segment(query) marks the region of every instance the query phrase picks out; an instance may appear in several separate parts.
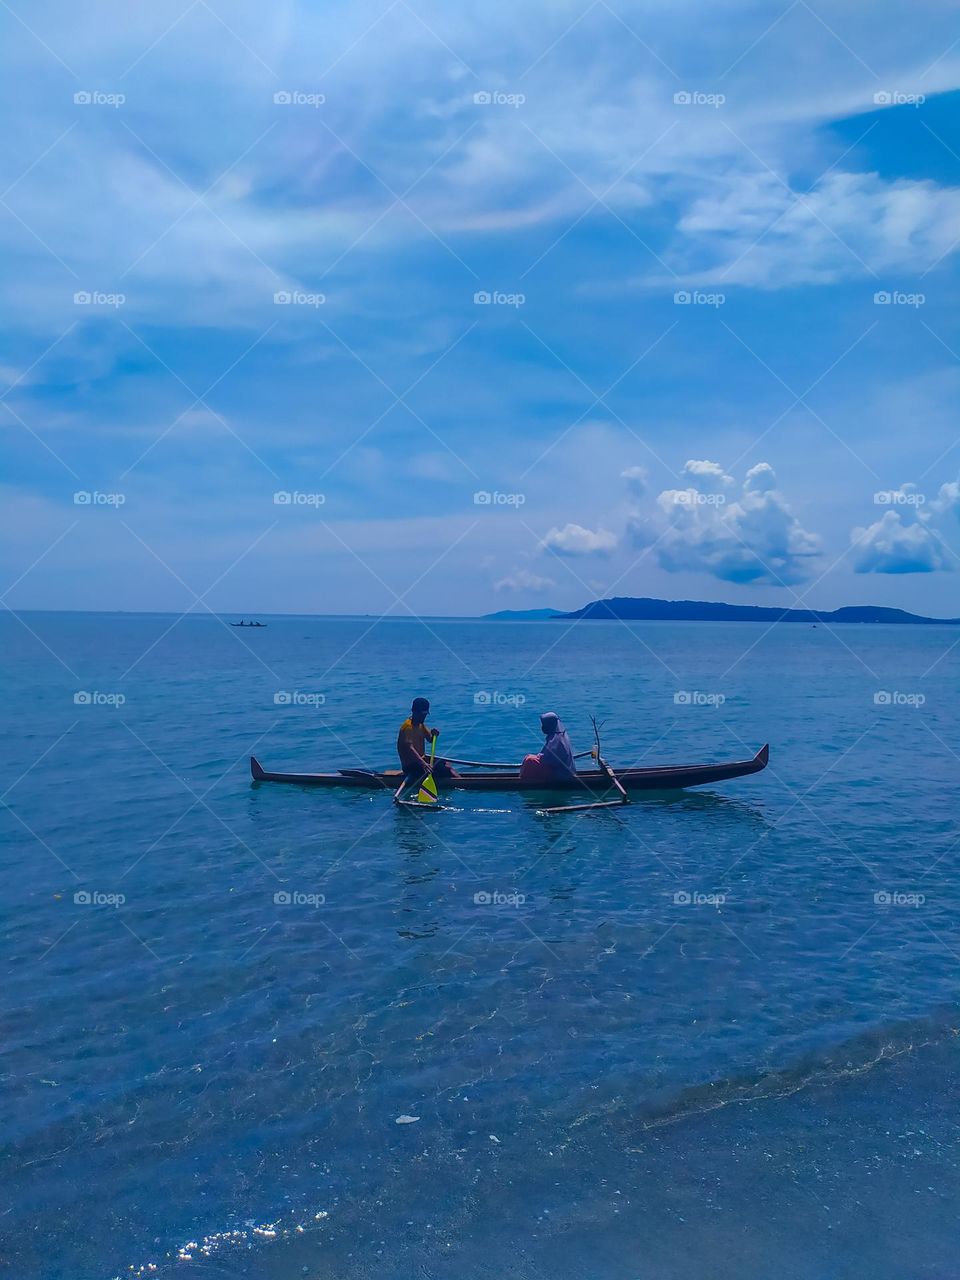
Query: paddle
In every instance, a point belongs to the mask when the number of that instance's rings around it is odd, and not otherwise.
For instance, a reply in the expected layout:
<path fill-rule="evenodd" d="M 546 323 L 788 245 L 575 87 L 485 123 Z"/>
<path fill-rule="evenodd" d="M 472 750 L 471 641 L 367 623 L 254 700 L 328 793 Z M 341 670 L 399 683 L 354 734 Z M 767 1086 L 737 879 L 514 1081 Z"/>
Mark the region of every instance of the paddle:
<path fill-rule="evenodd" d="M 429 761 L 429 771 L 421 783 L 417 797 L 417 801 L 422 804 L 431 805 L 438 804 L 439 800 L 436 783 L 432 773 L 435 758 L 436 740 L 436 733 L 431 740 L 431 747 Z"/>
<path fill-rule="evenodd" d="M 401 799 L 402 793 L 409 784 L 410 780 L 407 776 L 404 776 L 399 786 L 394 793 L 393 797 L 394 803 L 399 804 L 408 803 Z"/>
<path fill-rule="evenodd" d="M 432 772 L 428 772 L 420 782 L 417 796 L 415 800 L 409 800 L 401 798 L 404 790 L 411 780 L 405 777 L 395 792 L 393 798 L 396 805 L 413 808 L 420 807 L 439 810 L 443 807 L 439 803 L 437 788 Z M 431 750 L 429 760 L 428 770 L 432 771 L 435 758 L 436 736 L 431 741 Z"/>

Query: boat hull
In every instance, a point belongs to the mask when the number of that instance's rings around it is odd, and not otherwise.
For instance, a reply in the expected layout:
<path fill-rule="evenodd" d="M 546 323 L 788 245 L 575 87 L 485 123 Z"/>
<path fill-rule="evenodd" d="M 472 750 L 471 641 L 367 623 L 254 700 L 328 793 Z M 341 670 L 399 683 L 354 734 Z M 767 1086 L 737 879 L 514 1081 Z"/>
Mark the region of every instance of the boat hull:
<path fill-rule="evenodd" d="M 764 745 L 752 759 L 740 762 L 615 770 L 617 777 L 627 791 L 675 790 L 721 782 L 759 772 L 767 766 L 770 746 Z M 520 780 L 517 772 L 470 772 L 456 778 L 437 779 L 439 788 L 447 790 L 517 792 L 554 792 L 604 794 L 612 788 L 608 778 L 601 770 L 587 770 L 579 773 L 575 779 L 531 783 Z M 306 786 L 395 790 L 403 778 L 399 771 L 374 772 L 356 769 L 335 773 L 295 773 L 266 771 L 255 757 L 251 757 L 251 775 L 256 782 L 275 782 Z"/>

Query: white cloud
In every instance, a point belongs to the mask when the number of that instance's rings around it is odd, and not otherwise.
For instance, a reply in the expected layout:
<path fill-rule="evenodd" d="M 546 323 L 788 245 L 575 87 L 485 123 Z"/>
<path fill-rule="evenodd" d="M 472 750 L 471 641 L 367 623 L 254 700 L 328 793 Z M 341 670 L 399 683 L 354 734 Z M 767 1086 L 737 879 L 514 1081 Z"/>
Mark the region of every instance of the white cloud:
<path fill-rule="evenodd" d="M 676 222 L 675 243 L 658 249 L 672 268 L 770 287 L 872 267 L 932 262 L 953 245 L 960 191 L 929 182 L 885 180 L 875 173 L 831 172 L 810 191 L 793 192 L 778 175 L 817 154 L 821 122 L 875 108 L 877 85 L 921 85 L 928 95 L 957 86 L 949 7 L 940 0 L 916 0 L 914 29 L 890 42 L 866 7 L 846 6 L 843 43 L 799 6 L 781 13 L 773 5 L 759 55 L 743 58 L 766 25 L 762 6 L 726 5 L 719 28 L 704 0 L 643 11 L 643 46 L 630 34 L 630 23 L 603 5 L 588 7 L 570 28 L 562 6 L 534 2 L 520 22 L 515 7 L 500 0 L 484 7 L 482 23 L 460 6 L 433 6 L 427 24 L 408 5 L 234 6 L 226 57 L 222 29 L 203 5 L 179 13 L 165 0 L 131 20 L 129 4 L 105 0 L 95 42 L 78 7 L 57 9 L 57 36 L 94 82 L 106 83 L 124 65 L 137 72 L 124 110 L 149 146 L 131 148 L 126 131 L 102 127 L 102 108 L 80 108 L 49 85 L 49 53 L 23 29 L 0 52 L 10 102 L 22 100 L 21 82 L 44 86 L 9 137 L 18 215 L 0 226 L 0 241 L 15 267 L 3 289 L 31 319 L 61 333 L 62 259 L 88 284 L 102 287 L 135 265 L 126 315 L 265 327 L 275 289 L 310 286 L 320 264 L 419 242 L 426 228 L 438 234 L 568 225 L 584 213 L 585 189 L 631 220 L 650 207 L 657 228 Z M 728 100 L 720 111 L 675 104 L 678 82 L 668 68 L 704 64 L 731 67 Z M 273 104 L 275 88 L 317 89 L 319 76 L 327 99 L 320 110 Z M 477 89 L 524 92 L 519 108 L 474 103 Z M 384 192 L 408 192 L 405 209 L 384 217 Z M 186 98 L 165 92 L 173 68 L 191 90 Z M 36 258 L 23 224 L 49 252 Z M 851 61 L 847 44 L 861 52 L 863 66 Z M 337 307 L 349 305 L 335 279 Z M 35 162 L 56 139 L 49 162 Z M 67 217 L 62 190 L 72 191 Z"/>
<path fill-rule="evenodd" d="M 718 464 L 707 461 L 689 461 L 683 470 L 694 481 L 688 488 L 664 490 L 656 499 L 660 512 L 651 517 L 636 511 L 628 524 L 628 536 L 635 547 L 653 547 L 660 566 L 670 572 L 705 572 L 724 581 L 783 585 L 801 582 L 809 575 L 811 564 L 820 547 L 819 537 L 803 528 L 776 487 L 776 477 L 770 465 L 761 462 L 747 473 L 739 500 L 730 502 L 724 491 L 733 481 Z"/>
<path fill-rule="evenodd" d="M 938 492 L 938 496 L 931 505 L 936 512 L 952 512 L 960 516 L 960 479 L 942 484 Z"/>
<path fill-rule="evenodd" d="M 747 472 L 744 483 L 744 490 L 756 493 L 764 493 L 776 489 L 776 476 L 771 466 L 766 463 L 758 463 Z"/>
<path fill-rule="evenodd" d="M 635 497 L 641 497 L 647 492 L 648 472 L 643 466 L 632 466 L 621 472 L 621 478 L 627 482 L 627 487 Z"/>
<path fill-rule="evenodd" d="M 865 528 L 854 528 L 851 538 L 857 549 L 854 559 L 855 572 L 891 574 L 924 573 L 951 569 L 951 565 L 944 547 L 925 519 L 917 518 L 905 523 L 899 511 L 887 511 L 880 520 Z"/>
<path fill-rule="evenodd" d="M 832 172 L 810 191 L 792 191 L 776 174 L 760 169 L 721 177 L 708 195 L 695 199 L 677 225 L 686 242 L 677 246 L 688 262 L 688 273 L 680 276 L 705 285 L 719 282 L 775 288 L 797 283 L 826 283 L 863 273 L 928 267 L 956 247 L 956 227 L 960 217 L 960 187 L 942 187 L 933 182 L 902 179 L 890 183 L 875 173 Z"/>
<path fill-rule="evenodd" d="M 494 584 L 494 589 L 499 592 L 529 592 L 540 593 L 552 588 L 556 585 L 552 579 L 538 575 L 526 569 L 518 569 Z"/>
<path fill-rule="evenodd" d="M 608 555 L 615 549 L 617 540 L 614 534 L 601 528 L 595 531 L 583 527 L 574 523 L 568 523 L 562 528 L 552 527 L 543 539 L 542 546 L 558 555 L 574 557 L 593 555 Z"/>
<path fill-rule="evenodd" d="M 690 477 L 692 486 L 701 493 L 719 493 L 723 491 L 734 483 L 733 478 L 725 473 L 720 465 L 714 462 L 706 460 L 689 460 L 684 464 L 683 473 Z"/>
<path fill-rule="evenodd" d="M 898 488 L 878 492 L 874 499 L 890 508 L 874 524 L 854 528 L 851 532 L 854 568 L 857 573 L 900 574 L 926 573 L 954 570 L 957 566 L 957 559 L 937 525 L 951 515 L 960 514 L 960 480 L 943 483 L 932 500 L 913 483 L 903 483 Z M 944 531 L 954 531 L 953 523 L 948 521 Z"/>

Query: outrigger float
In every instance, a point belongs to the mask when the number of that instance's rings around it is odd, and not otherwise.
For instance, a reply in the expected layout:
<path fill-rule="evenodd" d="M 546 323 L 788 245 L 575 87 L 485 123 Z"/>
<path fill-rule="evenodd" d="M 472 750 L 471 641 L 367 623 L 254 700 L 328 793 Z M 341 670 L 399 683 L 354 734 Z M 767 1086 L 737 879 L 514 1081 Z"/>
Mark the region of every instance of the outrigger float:
<path fill-rule="evenodd" d="M 477 770 L 454 777 L 425 778 L 422 783 L 408 779 L 398 770 L 377 771 L 355 768 L 342 769 L 334 773 L 296 773 L 265 770 L 255 756 L 250 759 L 251 774 L 254 781 L 282 783 L 305 786 L 384 790 L 392 790 L 397 803 L 416 808 L 442 808 L 435 788 L 464 791 L 533 793 L 556 792 L 591 797 L 586 804 L 569 804 L 541 809 L 541 813 L 567 812 L 629 804 L 631 792 L 676 790 L 722 782 L 756 773 L 766 768 L 769 758 L 769 744 L 765 744 L 751 759 L 726 763 L 627 768 L 614 771 L 600 753 L 599 724 L 595 723 L 596 748 L 581 755 L 591 756 L 599 767 L 580 771 L 572 778 L 533 782 L 521 781 L 519 767 L 515 764 L 448 759 L 448 763 Z M 404 800 L 401 795 L 408 786 L 420 788 L 416 799 Z M 614 799 L 603 799 L 612 792 L 618 796 Z"/>

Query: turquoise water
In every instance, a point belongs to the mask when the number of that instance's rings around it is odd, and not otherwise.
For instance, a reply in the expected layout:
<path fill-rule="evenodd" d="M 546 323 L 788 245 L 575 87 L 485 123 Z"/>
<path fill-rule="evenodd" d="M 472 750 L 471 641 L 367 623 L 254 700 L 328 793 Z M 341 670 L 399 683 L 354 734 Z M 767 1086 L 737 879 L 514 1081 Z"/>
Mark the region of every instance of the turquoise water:
<path fill-rule="evenodd" d="M 270 618 L 266 630 L 236 632 L 207 617 L 36 614 L 3 618 L 5 735 L 2 1107 L 5 1199 L 0 1256 L 15 1277 L 72 1280 L 180 1272 L 259 1276 L 595 1277 L 953 1275 L 959 1197 L 954 1116 L 960 919 L 956 630 L 933 628 L 581 623 L 518 624 Z M 590 746 L 589 714 L 604 717 L 604 751 L 615 765 L 741 760 L 771 741 L 767 771 L 697 792 L 640 797 L 629 811 L 543 819 L 527 796 L 468 793 L 429 817 L 394 809 L 385 795 L 251 784 L 247 757 L 289 770 L 391 764 L 396 729 L 415 693 L 429 694 L 446 753 L 511 760 L 536 747 L 539 711 L 560 711 L 579 750 Z"/>

